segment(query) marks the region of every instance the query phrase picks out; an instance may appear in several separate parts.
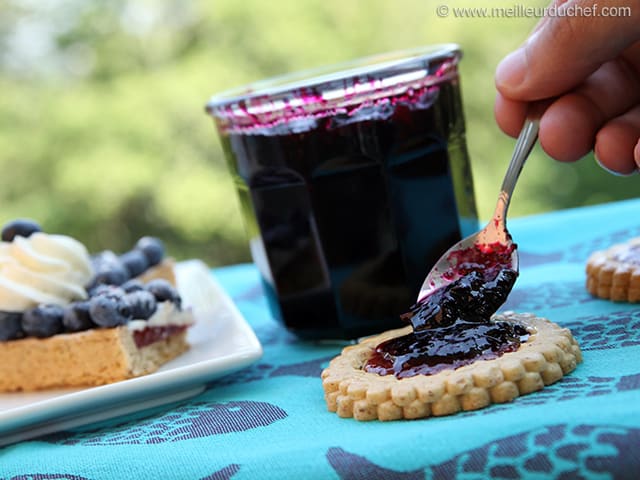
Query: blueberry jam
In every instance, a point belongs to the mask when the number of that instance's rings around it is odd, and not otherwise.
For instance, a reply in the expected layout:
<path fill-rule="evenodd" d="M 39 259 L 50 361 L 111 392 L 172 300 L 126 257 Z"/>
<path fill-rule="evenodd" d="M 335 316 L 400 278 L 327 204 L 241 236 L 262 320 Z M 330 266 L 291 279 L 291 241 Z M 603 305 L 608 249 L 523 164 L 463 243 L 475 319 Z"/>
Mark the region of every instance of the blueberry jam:
<path fill-rule="evenodd" d="M 168 338 L 183 332 L 189 327 L 186 325 L 169 325 L 167 326 L 158 326 L 146 327 L 141 330 L 137 330 L 133 332 L 134 342 L 138 348 L 142 348 L 151 344 Z"/>
<path fill-rule="evenodd" d="M 412 333 L 379 344 L 365 366 L 366 371 L 383 375 L 394 374 L 398 379 L 418 375 L 431 375 L 446 369 L 454 369 L 481 360 L 489 360 L 498 357 L 507 352 L 516 351 L 529 334 L 522 326 L 505 322 L 481 323 L 460 320 L 453 325 Z"/>
<path fill-rule="evenodd" d="M 413 331 L 406 335 L 388 340 L 378 345 L 364 367 L 364 371 L 385 375 L 392 374 L 399 378 L 434 374 L 446 369 L 454 369 L 477 361 L 494 359 L 507 352 L 516 351 L 529 335 L 524 327 L 508 322 L 490 321 L 490 317 L 505 301 L 517 277 L 517 272 L 497 263 L 486 269 L 479 267 L 471 268 L 465 263 L 465 269 L 457 279 L 426 297 L 402 317 L 411 323 Z"/>
<path fill-rule="evenodd" d="M 482 272 L 484 276 L 495 276 L 505 265 L 509 265 L 511 261 L 511 256 L 517 245 L 513 243 L 506 245 L 499 242 L 485 244 L 475 244 L 471 247 L 452 251 L 447 257 L 448 263 L 454 266 L 446 271 L 442 274 L 445 279 L 454 280 L 471 272 Z"/>
<path fill-rule="evenodd" d="M 368 74 L 273 94 L 257 94 L 209 105 L 208 110 L 216 120 L 222 145 L 237 190 L 255 264 L 259 268 L 269 306 L 277 319 L 301 338 L 352 338 L 402 326 L 399 316 L 420 289 L 425 269 L 436 261 L 449 245 L 478 228 L 469 162 L 464 141 L 464 123 L 455 58 L 437 59 L 425 67 L 429 73 L 424 83 L 408 89 L 402 83 L 389 87 L 391 79 Z"/>
<path fill-rule="evenodd" d="M 475 271 L 466 274 L 442 288 L 437 290 L 420 302 L 411 307 L 410 313 L 404 314 L 402 318 L 409 321 L 415 332 L 440 327 L 450 326 L 460 319 L 476 323 L 487 322 L 492 314 L 504 303 L 517 277 L 517 272 L 505 268 L 493 272 L 487 271 L 482 273 Z"/>

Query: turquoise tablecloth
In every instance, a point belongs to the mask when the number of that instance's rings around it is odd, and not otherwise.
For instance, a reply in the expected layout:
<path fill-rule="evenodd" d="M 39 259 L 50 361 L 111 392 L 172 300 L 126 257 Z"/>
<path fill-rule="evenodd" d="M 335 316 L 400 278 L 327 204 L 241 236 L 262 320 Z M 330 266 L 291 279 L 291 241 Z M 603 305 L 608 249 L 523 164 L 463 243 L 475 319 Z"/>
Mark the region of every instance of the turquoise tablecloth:
<path fill-rule="evenodd" d="M 357 479 L 482 478 L 640 478 L 640 307 L 591 298 L 584 289 L 584 265 L 589 252 L 640 235 L 640 199 L 513 220 L 508 225 L 521 250 L 521 275 L 505 309 L 536 312 L 572 329 L 584 352 L 584 363 L 559 383 L 505 405 L 495 405 L 479 411 L 414 421 L 360 423 L 326 411 L 319 372 L 340 349 L 337 345 L 316 345 L 297 342 L 270 318 L 254 266 L 242 264 L 213 271 L 236 302 L 264 346 L 264 358 L 237 375 L 214 382 L 206 392 L 180 404 L 131 417 L 0 448 L 0 477 L 19 479 L 75 479 L 176 478 L 196 479 L 315 478 Z"/>

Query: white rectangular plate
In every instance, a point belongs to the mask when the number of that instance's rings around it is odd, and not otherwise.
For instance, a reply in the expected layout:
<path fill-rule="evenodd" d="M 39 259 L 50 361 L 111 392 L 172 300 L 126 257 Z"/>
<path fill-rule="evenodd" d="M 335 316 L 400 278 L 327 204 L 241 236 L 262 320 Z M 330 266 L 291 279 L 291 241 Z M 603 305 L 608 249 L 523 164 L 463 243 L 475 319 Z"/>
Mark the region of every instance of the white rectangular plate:
<path fill-rule="evenodd" d="M 103 386 L 79 389 L 54 390 L 30 393 L 0 393 L 0 446 L 63 430 L 113 418 L 192 397 L 205 390 L 206 383 L 250 365 L 262 356 L 262 348 L 252 329 L 246 322 L 230 298 L 211 275 L 205 264 L 196 259 L 176 264 L 177 284 L 185 306 L 192 306 L 196 317 L 196 324 L 188 330 L 188 340 L 191 346 L 189 351 L 168 363 L 152 374 Z"/>

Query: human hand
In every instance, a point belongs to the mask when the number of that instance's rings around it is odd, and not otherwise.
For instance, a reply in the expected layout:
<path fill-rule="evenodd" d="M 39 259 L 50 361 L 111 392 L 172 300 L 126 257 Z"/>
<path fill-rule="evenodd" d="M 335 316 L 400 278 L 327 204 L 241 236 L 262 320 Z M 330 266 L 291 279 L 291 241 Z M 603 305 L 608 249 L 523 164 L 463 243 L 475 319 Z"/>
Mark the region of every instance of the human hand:
<path fill-rule="evenodd" d="M 540 121 L 539 141 L 544 151 L 553 158 L 562 161 L 576 161 L 593 150 L 599 163 L 609 171 L 627 175 L 637 171 L 640 167 L 640 0 L 629 1 L 615 0 L 603 6 L 588 0 L 554 0 L 552 7 L 566 16 L 544 17 L 522 47 L 505 57 L 496 70 L 496 84 L 498 92 L 495 104 L 495 114 L 498 125 L 507 135 L 517 136 L 523 124 L 529 101 L 553 99 Z M 603 15 L 617 13 L 616 17 Z"/>

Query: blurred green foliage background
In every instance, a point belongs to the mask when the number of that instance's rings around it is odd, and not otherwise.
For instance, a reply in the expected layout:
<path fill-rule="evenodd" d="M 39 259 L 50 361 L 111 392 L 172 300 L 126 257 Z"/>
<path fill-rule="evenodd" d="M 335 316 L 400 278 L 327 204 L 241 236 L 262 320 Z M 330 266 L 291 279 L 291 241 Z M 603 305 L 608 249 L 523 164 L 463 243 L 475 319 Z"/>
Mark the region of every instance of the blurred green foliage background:
<path fill-rule="evenodd" d="M 499 131 L 493 119 L 493 73 L 500 59 L 523 42 L 537 18 L 473 18 L 437 17 L 436 8 L 443 3 L 451 7 L 514 6 L 514 1 L 434 0 L 101 0 L 0 0 L 0 222 L 20 216 L 38 219 L 47 231 L 68 233 L 82 240 L 92 251 L 108 248 L 125 252 L 142 234 L 160 235 L 176 258 L 201 257 L 214 266 L 250 260 L 236 199 L 211 119 L 206 117 L 203 107 L 211 94 L 271 76 L 378 53 L 435 43 L 456 42 L 465 51 L 461 67 L 468 136 L 481 219 L 490 217 L 501 180 L 514 142 Z M 511 208 L 513 216 L 634 197 L 639 190 L 638 175 L 622 179 L 604 172 L 590 157 L 574 164 L 557 164 L 538 149 L 526 165 Z M 546 1 L 528 0 L 525 5 L 545 7 Z"/>

